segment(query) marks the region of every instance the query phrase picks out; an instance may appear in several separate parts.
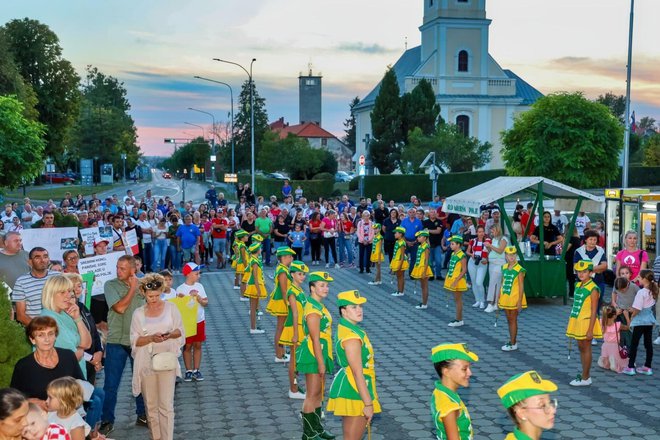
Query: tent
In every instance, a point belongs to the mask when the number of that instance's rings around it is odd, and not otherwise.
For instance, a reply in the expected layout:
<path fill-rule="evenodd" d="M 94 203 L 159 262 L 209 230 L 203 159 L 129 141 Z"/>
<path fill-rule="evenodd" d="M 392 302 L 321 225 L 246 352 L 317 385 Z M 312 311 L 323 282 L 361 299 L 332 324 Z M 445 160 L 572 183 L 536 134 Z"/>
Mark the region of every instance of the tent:
<path fill-rule="evenodd" d="M 482 206 L 497 202 L 505 225 L 510 234 L 511 243 L 518 248 L 519 259 L 527 271 L 525 286 L 525 292 L 528 297 L 549 297 L 562 296 L 567 303 L 565 264 L 564 258 L 567 247 L 563 247 L 561 256 L 556 259 L 539 256 L 525 257 L 518 244 L 516 236 L 504 206 L 505 198 L 524 193 L 532 193 L 536 197 L 532 212 L 543 213 L 543 202 L 546 197 L 556 199 L 556 205 L 575 207 L 573 221 L 583 206 L 590 211 L 603 211 L 604 197 L 594 195 L 543 177 L 504 177 L 499 177 L 447 198 L 443 204 L 442 211 L 478 218 Z M 575 222 L 571 221 L 566 235 L 572 235 Z M 530 221 L 522 237 L 526 237 L 533 222 Z M 543 228 L 540 228 L 540 241 L 543 242 Z"/>

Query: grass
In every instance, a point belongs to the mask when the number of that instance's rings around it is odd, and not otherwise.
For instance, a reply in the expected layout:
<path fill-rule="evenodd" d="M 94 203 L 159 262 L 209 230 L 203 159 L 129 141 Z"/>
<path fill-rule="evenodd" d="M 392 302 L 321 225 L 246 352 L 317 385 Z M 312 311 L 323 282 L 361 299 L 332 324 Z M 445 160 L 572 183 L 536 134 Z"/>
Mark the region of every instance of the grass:
<path fill-rule="evenodd" d="M 59 201 L 63 199 L 66 192 L 70 192 L 74 197 L 80 193 L 84 196 L 88 196 L 94 193 L 101 193 L 112 189 L 115 186 L 106 184 L 89 187 L 89 186 L 70 185 L 46 188 L 39 186 L 26 187 L 24 196 L 23 187 L 12 190 L 7 190 L 4 194 L 5 201 L 21 201 L 25 197 L 29 197 L 31 200 L 44 201 L 51 199 Z"/>

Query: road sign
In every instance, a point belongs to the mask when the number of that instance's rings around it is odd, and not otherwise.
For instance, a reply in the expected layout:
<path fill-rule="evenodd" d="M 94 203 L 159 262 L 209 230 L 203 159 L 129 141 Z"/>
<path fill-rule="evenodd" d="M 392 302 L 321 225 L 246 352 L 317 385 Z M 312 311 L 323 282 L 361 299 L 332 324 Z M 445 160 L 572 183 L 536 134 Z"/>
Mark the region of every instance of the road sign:
<path fill-rule="evenodd" d="M 358 162 L 360 166 L 364 166 L 366 162 L 365 155 L 360 155 L 359 158 L 359 162 Z"/>
<path fill-rule="evenodd" d="M 227 173 L 225 173 L 224 178 L 224 182 L 227 183 L 237 183 L 238 181 L 238 179 L 237 174 Z"/>
<path fill-rule="evenodd" d="M 365 165 L 360 165 L 359 168 L 359 176 L 365 176 L 366 174 L 366 169 Z"/>

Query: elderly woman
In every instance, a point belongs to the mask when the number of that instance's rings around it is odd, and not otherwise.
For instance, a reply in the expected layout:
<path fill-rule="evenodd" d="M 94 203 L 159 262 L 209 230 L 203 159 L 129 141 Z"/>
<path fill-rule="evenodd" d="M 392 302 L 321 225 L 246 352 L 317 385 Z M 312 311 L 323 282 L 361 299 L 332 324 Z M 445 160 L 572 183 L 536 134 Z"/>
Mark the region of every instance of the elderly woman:
<path fill-rule="evenodd" d="M 146 301 L 145 305 L 135 310 L 131 323 L 130 338 L 134 363 L 132 385 L 132 391 L 135 396 L 142 394 L 145 403 L 150 432 L 153 440 L 173 440 L 174 422 L 174 394 L 176 377 L 181 375 L 180 362 L 174 362 L 173 368 L 164 370 L 154 362 L 158 354 L 169 353 L 178 358 L 181 354 L 181 348 L 184 344 L 182 317 L 175 305 L 160 298 L 165 289 L 165 280 L 160 274 L 147 274 L 141 281 L 139 288 Z"/>
<path fill-rule="evenodd" d="M 0 440 L 21 440 L 23 431 L 27 425 L 27 416 L 29 409 L 28 399 L 18 390 L 10 388 L 0 389 Z"/>
<path fill-rule="evenodd" d="M 79 256 L 77 250 L 68 250 L 63 253 L 63 265 L 64 263 L 63 272 L 66 273 L 74 273 L 78 274 L 79 270 L 77 266 L 79 261 Z"/>

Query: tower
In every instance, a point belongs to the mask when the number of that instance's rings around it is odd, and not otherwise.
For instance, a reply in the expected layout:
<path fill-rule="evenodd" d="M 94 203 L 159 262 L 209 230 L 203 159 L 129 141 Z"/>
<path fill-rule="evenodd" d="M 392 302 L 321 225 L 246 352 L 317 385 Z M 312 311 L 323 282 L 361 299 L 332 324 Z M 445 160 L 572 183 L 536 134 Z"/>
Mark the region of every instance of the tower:
<path fill-rule="evenodd" d="M 310 122 L 315 124 L 321 127 L 322 115 L 322 75 L 313 75 L 311 63 L 307 75 L 299 74 L 299 123 L 302 124 Z"/>

